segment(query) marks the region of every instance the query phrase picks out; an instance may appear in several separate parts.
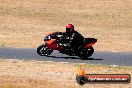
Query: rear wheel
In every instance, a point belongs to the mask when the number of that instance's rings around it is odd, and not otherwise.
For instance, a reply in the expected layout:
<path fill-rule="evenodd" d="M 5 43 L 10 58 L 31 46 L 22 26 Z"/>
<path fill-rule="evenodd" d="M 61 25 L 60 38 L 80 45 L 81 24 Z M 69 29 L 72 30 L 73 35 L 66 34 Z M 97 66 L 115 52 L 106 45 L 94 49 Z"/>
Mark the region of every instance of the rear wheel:
<path fill-rule="evenodd" d="M 94 52 L 94 48 L 93 47 L 89 47 L 87 48 L 83 48 L 80 53 L 79 56 L 80 58 L 84 60 L 87 59 L 89 58 L 87 57 L 90 57 Z"/>
<path fill-rule="evenodd" d="M 53 51 L 54 50 L 49 49 L 47 45 L 45 44 L 41 45 L 37 48 L 37 53 L 41 56 L 46 56 L 50 55 Z"/>

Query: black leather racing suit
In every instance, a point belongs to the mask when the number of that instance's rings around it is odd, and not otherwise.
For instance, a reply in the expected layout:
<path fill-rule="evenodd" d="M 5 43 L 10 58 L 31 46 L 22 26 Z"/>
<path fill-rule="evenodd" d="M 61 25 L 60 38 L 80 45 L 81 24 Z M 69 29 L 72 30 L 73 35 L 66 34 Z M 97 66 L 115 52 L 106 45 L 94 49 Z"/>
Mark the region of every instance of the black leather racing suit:
<path fill-rule="evenodd" d="M 80 47 L 78 46 L 82 46 L 84 41 L 84 37 L 79 33 L 76 31 L 71 32 L 73 33 L 66 33 L 66 38 L 70 38 L 68 39 L 69 41 L 70 46 L 71 44 L 71 49 L 72 47 L 75 51 L 76 50 Z"/>

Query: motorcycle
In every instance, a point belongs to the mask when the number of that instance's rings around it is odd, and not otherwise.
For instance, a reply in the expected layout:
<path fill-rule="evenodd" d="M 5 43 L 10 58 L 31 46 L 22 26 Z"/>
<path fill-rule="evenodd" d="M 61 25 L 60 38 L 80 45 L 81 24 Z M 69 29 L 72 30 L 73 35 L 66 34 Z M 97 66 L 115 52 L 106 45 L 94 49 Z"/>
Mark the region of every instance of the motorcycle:
<path fill-rule="evenodd" d="M 81 58 L 82 59 L 88 59 L 88 57 L 90 57 L 94 52 L 94 48 L 91 46 L 94 45 L 97 41 L 97 39 L 93 38 L 84 38 L 83 46 L 78 47 L 78 48 L 79 49 L 75 50 L 71 47 L 69 46 L 68 48 L 68 43 L 65 42 L 64 44 L 60 44 L 60 40 L 65 39 L 65 33 L 59 32 L 54 32 L 52 33 L 51 33 L 46 36 L 45 36 L 44 40 L 45 44 L 40 45 L 37 49 L 37 53 L 41 56 L 49 56 L 53 51 L 54 50 L 58 50 L 60 53 L 65 54 L 71 56 L 77 56 Z"/>

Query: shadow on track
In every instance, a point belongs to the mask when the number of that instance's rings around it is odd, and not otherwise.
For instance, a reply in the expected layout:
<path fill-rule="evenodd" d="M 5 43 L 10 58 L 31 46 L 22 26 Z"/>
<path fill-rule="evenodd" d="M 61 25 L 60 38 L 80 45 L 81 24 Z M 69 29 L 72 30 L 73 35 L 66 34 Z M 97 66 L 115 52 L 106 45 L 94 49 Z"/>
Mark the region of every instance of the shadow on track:
<path fill-rule="evenodd" d="M 58 58 L 71 59 L 82 59 L 78 57 L 71 57 L 73 56 L 68 57 L 64 57 L 56 56 L 48 56 L 46 57 Z M 88 58 L 83 60 L 104 60 L 102 59 L 98 59 L 92 58 Z"/>
<path fill-rule="evenodd" d="M 102 59 L 98 59 L 92 58 L 88 58 L 88 60 L 104 60 Z"/>

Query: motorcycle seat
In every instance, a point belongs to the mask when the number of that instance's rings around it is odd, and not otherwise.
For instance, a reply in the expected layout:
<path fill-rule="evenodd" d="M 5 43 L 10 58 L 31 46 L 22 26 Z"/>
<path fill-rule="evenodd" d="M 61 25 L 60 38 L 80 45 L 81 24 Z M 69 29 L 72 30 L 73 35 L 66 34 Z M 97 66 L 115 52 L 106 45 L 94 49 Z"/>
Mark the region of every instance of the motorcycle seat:
<path fill-rule="evenodd" d="M 90 44 L 98 41 L 96 40 L 98 39 L 92 38 L 85 38 L 84 40 L 84 44 Z"/>

